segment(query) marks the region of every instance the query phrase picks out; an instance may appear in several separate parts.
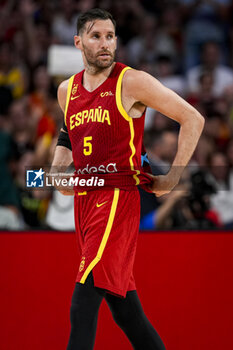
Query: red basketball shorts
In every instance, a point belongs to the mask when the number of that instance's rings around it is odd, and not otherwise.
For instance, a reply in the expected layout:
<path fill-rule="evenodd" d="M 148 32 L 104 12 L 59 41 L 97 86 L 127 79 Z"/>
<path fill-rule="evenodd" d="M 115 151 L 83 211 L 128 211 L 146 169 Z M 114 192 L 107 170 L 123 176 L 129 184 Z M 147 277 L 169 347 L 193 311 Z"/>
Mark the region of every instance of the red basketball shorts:
<path fill-rule="evenodd" d="M 106 290 L 113 294 L 125 297 L 127 291 L 136 289 L 133 273 L 133 267 L 135 256 L 138 235 L 140 216 L 140 197 L 137 189 L 130 191 L 117 189 L 105 190 L 97 190 L 81 193 L 76 193 L 75 198 L 75 221 L 77 236 L 79 253 L 81 258 L 76 282 L 84 283 L 92 270 L 95 286 Z"/>

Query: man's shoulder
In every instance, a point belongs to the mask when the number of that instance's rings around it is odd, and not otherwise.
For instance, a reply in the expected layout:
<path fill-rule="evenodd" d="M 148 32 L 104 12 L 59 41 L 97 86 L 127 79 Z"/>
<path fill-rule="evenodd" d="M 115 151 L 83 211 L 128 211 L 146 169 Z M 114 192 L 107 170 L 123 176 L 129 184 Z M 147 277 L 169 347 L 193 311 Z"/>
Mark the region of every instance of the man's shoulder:
<path fill-rule="evenodd" d="M 59 84 L 57 92 L 57 96 L 58 100 L 60 106 L 63 111 L 64 112 L 66 101 L 67 91 L 68 89 L 69 79 L 67 79 L 63 81 Z"/>
<path fill-rule="evenodd" d="M 139 70 L 128 67 L 131 69 L 126 70 L 126 71 L 123 77 L 123 84 L 129 86 L 133 86 L 141 83 L 148 78 L 149 74 L 144 71 Z"/>
<path fill-rule="evenodd" d="M 63 81 L 59 84 L 57 92 L 58 98 L 59 99 L 65 97 L 66 97 L 67 92 L 70 78 L 68 79 L 67 79 Z"/>
<path fill-rule="evenodd" d="M 68 87 L 70 80 L 75 78 L 77 75 L 81 73 L 80 71 L 79 73 L 75 74 L 64 80 L 59 84 L 58 89 L 58 93 L 63 93 L 61 94 L 65 93 L 66 95 Z"/>
<path fill-rule="evenodd" d="M 62 90 L 69 88 L 68 87 L 69 82 L 70 78 L 69 78 L 65 80 L 64 80 L 60 83 L 58 88 Z"/>

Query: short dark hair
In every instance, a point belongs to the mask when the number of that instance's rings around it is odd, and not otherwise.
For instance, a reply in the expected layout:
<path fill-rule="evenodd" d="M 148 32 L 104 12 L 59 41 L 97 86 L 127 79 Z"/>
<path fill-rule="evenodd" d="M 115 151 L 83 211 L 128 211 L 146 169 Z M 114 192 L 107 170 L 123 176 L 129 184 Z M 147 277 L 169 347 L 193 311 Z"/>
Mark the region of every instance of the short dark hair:
<path fill-rule="evenodd" d="M 116 31 L 116 21 L 114 20 L 112 15 L 107 11 L 102 9 L 96 8 L 94 9 L 92 9 L 82 14 L 78 17 L 77 24 L 77 34 L 80 35 L 84 31 L 86 23 L 90 21 L 99 20 L 106 20 L 110 19 L 112 22 L 114 26 L 114 27 Z"/>

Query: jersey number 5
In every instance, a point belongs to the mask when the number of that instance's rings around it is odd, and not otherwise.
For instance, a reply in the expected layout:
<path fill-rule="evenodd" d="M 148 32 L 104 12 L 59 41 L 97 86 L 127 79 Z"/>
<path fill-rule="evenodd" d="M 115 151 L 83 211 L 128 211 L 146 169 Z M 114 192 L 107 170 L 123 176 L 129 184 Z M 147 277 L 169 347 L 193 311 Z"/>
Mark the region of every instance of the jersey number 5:
<path fill-rule="evenodd" d="M 87 156 L 91 154 L 92 152 L 92 145 L 91 140 L 92 142 L 92 136 L 86 136 L 88 137 L 84 137 L 83 148 L 83 152 L 85 156 Z"/>

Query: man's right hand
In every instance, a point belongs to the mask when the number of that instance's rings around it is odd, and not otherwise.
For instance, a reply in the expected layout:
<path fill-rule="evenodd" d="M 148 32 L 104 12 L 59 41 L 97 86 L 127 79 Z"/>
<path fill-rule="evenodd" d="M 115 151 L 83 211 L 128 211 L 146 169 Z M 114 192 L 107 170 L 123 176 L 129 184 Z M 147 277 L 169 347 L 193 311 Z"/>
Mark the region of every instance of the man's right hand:
<path fill-rule="evenodd" d="M 73 189 L 69 189 L 65 190 L 59 190 L 60 193 L 66 196 L 72 195 L 76 194 L 75 193 Z"/>

